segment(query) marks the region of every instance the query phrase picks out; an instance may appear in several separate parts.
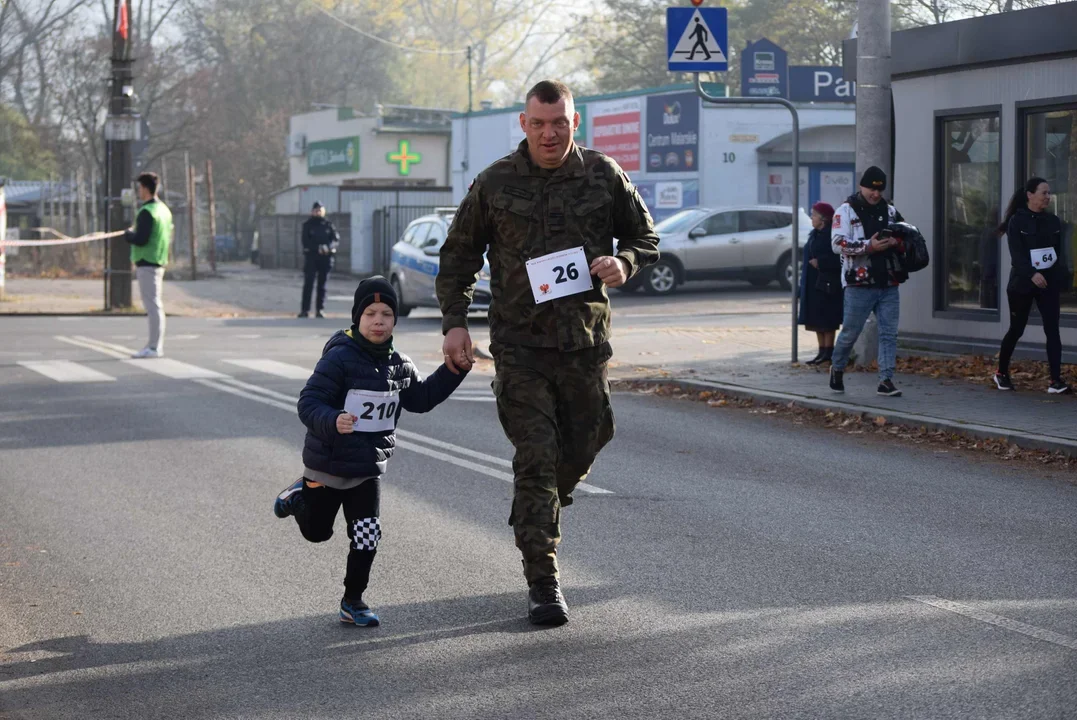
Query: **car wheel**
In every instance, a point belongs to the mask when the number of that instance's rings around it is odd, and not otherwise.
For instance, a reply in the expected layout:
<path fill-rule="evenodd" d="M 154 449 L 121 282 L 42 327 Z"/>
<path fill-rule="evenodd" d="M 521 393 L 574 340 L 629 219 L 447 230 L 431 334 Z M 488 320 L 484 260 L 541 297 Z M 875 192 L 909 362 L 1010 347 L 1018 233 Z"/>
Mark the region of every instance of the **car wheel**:
<path fill-rule="evenodd" d="M 772 278 L 750 278 L 750 284 L 755 287 L 765 287 L 769 285 L 773 281 Z"/>
<path fill-rule="evenodd" d="M 659 260 L 656 264 L 645 270 L 645 277 L 643 283 L 644 291 L 650 295 L 668 295 L 674 292 L 678 283 L 678 270 L 669 260 Z"/>
<path fill-rule="evenodd" d="M 413 308 L 403 303 L 403 291 L 398 279 L 394 276 L 391 281 L 392 287 L 397 297 L 397 317 L 407 317 Z"/>
<path fill-rule="evenodd" d="M 785 253 L 779 262 L 776 269 L 778 282 L 782 290 L 788 291 L 792 289 L 795 280 L 792 263 L 791 254 Z"/>

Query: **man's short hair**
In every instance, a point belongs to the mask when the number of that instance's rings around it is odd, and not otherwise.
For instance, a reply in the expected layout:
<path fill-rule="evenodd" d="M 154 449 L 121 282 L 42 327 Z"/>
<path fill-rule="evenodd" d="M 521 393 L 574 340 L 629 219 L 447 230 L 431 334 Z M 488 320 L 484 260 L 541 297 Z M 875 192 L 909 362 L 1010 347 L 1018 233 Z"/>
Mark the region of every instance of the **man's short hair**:
<path fill-rule="evenodd" d="M 156 195 L 159 184 L 159 178 L 157 174 L 152 172 L 143 172 L 137 177 L 138 182 L 152 195 Z"/>
<path fill-rule="evenodd" d="M 565 83 L 553 80 L 543 80 L 532 87 L 527 94 L 524 104 L 528 104 L 532 98 L 537 98 L 541 104 L 552 104 L 556 103 L 563 98 L 568 102 L 573 102 L 573 96 L 571 91 Z"/>

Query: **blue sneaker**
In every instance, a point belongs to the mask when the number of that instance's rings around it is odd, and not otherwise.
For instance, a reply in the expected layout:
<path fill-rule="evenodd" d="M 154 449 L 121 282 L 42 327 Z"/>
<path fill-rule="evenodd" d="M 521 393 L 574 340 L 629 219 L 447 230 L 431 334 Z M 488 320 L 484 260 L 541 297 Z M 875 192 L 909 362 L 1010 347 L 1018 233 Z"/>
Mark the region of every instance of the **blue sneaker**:
<path fill-rule="evenodd" d="M 361 600 L 353 601 L 345 597 L 341 599 L 340 612 L 340 622 L 348 624 L 353 624 L 358 626 L 375 627 L 379 625 L 380 621 L 377 615 Z"/>
<path fill-rule="evenodd" d="M 304 483 L 304 479 L 300 478 L 279 494 L 275 500 L 273 509 L 275 515 L 279 518 L 284 518 L 294 514 L 302 498 L 302 491 Z"/>

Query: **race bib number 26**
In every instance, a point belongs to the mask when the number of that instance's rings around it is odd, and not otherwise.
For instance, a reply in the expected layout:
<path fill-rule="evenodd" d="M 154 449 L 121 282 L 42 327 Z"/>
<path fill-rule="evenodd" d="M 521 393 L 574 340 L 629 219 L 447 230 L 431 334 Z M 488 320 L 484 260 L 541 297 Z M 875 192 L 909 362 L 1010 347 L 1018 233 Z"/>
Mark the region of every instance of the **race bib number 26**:
<path fill-rule="evenodd" d="M 1053 266 L 1057 260 L 1056 253 L 1052 246 L 1047 248 L 1037 249 L 1031 250 L 1031 257 L 1032 263 L 1035 268 L 1040 270 L 1049 268 Z"/>
<path fill-rule="evenodd" d="M 590 270 L 583 247 L 554 253 L 527 261 L 526 265 L 536 304 L 592 290 L 593 286 Z"/>
<path fill-rule="evenodd" d="M 382 392 L 352 389 L 346 396 L 344 409 L 357 418 L 354 427 L 355 432 L 383 432 L 395 430 L 397 413 L 399 406 L 399 392 Z"/>

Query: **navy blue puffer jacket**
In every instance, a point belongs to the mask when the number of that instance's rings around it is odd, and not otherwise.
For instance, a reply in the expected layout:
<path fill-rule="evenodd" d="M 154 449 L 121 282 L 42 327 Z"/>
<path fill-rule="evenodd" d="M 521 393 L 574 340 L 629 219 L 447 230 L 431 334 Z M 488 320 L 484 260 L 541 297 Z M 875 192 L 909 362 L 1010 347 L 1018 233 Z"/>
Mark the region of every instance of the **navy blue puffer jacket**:
<path fill-rule="evenodd" d="M 409 357 L 394 351 L 387 359 L 375 358 L 354 341 L 350 330 L 337 332 L 327 343 L 313 374 L 300 394 L 298 402 L 299 417 L 308 429 L 303 450 L 303 462 L 307 468 L 344 478 L 369 478 L 382 476 L 395 447 L 395 431 L 353 433 L 341 436 L 336 429 L 336 420 L 345 407 L 345 399 L 350 389 L 400 393 L 400 403 L 395 412 L 397 422 L 402 409 L 417 413 L 428 412 L 448 398 L 463 380 L 464 374 L 454 375 L 443 365 L 424 381 Z"/>

